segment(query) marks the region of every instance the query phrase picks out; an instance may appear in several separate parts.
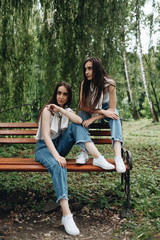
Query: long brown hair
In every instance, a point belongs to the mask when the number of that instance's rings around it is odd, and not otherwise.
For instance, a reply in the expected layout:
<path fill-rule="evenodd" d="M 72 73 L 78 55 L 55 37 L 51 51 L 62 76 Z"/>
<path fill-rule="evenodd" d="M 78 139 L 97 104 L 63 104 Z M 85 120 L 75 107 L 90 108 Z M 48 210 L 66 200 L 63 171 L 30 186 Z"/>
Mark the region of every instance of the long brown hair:
<path fill-rule="evenodd" d="M 104 77 L 111 79 L 111 78 L 106 72 L 103 67 L 101 59 L 96 57 L 89 57 L 91 58 L 87 58 L 83 64 L 83 73 L 84 79 L 82 91 L 82 106 L 85 106 L 86 104 L 86 99 L 87 101 L 90 94 L 90 87 L 91 81 L 88 81 L 88 80 L 85 73 L 86 69 L 85 70 L 85 65 L 88 61 L 92 62 L 93 73 L 93 77 L 92 81 L 93 85 L 93 92 L 96 89 L 97 94 L 96 95 L 92 104 L 92 106 L 88 106 L 94 109 L 98 103 L 101 96 L 101 94 L 104 89 Z M 114 84 L 114 81 L 113 82 Z"/>
<path fill-rule="evenodd" d="M 37 121 L 38 122 L 40 117 L 43 110 L 46 106 L 46 105 L 50 104 L 54 104 L 58 105 L 57 100 L 57 93 L 58 89 L 60 86 L 64 86 L 67 90 L 68 94 L 68 99 L 66 103 L 64 104 L 64 108 L 70 107 L 69 106 L 71 103 L 72 97 L 72 93 L 71 86 L 67 83 L 63 81 L 62 81 L 58 83 L 55 87 L 53 95 L 51 99 L 44 105 L 40 111 Z"/>

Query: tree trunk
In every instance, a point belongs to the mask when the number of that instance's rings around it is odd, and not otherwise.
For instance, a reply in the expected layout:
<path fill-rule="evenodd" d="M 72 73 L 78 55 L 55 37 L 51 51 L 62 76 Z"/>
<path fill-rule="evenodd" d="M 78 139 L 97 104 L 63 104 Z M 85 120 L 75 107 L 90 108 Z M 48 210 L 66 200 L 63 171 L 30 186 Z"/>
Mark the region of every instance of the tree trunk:
<path fill-rule="evenodd" d="M 159 113 L 160 113 L 160 109 L 158 100 L 155 89 L 154 85 L 152 80 L 151 79 L 151 84 L 153 92 L 153 93 L 156 103 L 157 108 Z"/>
<path fill-rule="evenodd" d="M 129 99 L 130 102 L 133 103 L 132 93 L 130 85 L 130 82 L 128 70 L 127 61 L 125 47 L 125 42 L 124 44 L 123 59 L 124 60 L 125 74 L 127 82 L 128 89 Z"/>
<path fill-rule="evenodd" d="M 146 80 L 145 72 L 144 67 L 143 60 L 142 45 L 140 35 L 140 26 L 139 21 L 138 19 L 137 28 L 138 44 L 139 50 L 139 54 L 140 64 L 142 77 L 144 85 L 146 95 L 150 109 L 152 114 L 153 120 L 153 122 L 157 122 L 158 120 L 156 112 L 152 103 L 149 97 L 147 85 Z"/>
<path fill-rule="evenodd" d="M 137 108 L 134 103 L 132 95 L 132 89 L 131 91 L 130 81 L 128 69 L 127 60 L 126 50 L 125 37 L 124 26 L 123 28 L 123 57 L 125 72 L 126 79 L 128 88 L 128 97 L 130 104 L 131 102 L 132 108 L 132 114 L 134 119 L 140 119 L 140 118 Z"/>

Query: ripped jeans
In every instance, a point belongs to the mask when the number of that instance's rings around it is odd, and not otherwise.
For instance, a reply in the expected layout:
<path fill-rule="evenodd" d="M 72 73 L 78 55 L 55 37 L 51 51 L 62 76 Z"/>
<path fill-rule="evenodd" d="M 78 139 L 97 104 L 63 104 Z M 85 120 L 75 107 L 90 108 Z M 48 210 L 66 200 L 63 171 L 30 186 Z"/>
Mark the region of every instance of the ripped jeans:
<path fill-rule="evenodd" d="M 60 166 L 48 149 L 44 140 L 38 140 L 36 145 L 35 160 L 45 166 L 51 174 L 52 180 L 56 194 L 57 198 L 57 203 L 62 199 L 68 199 L 67 175 L 67 169 Z M 75 143 L 80 146 L 82 150 L 86 151 L 85 144 L 85 142 L 92 142 L 88 133 L 85 128 L 81 125 L 75 124 L 76 123 L 71 123 L 65 131 L 64 134 L 52 140 L 55 147 L 59 154 L 64 157 L 69 153 L 72 147 Z"/>
<path fill-rule="evenodd" d="M 117 119 L 112 119 L 107 117 L 105 118 L 99 121 L 103 122 L 104 120 L 105 119 L 107 120 L 111 129 L 111 134 L 112 146 L 114 146 L 114 141 L 118 141 L 121 142 L 122 147 L 123 145 L 122 129 L 120 119 L 116 120 Z M 81 117 L 83 121 L 88 119 L 92 117 L 91 113 L 86 112 L 82 111 L 80 111 L 78 115 Z M 107 110 L 109 107 L 109 102 L 105 102 L 107 103 L 103 103 L 102 108 L 102 109 Z M 118 111 L 119 110 L 115 109 L 115 112 L 119 115 Z M 89 131 L 89 128 L 85 129 Z"/>

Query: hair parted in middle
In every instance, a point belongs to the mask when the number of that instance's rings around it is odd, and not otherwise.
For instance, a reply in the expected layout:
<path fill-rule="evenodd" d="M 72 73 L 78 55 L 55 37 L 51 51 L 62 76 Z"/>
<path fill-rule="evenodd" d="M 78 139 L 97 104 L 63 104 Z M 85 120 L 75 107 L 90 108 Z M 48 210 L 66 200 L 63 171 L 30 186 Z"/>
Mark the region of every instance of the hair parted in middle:
<path fill-rule="evenodd" d="M 111 79 L 111 78 L 106 72 L 103 67 L 101 59 L 96 57 L 88 57 L 83 64 L 83 75 L 84 79 L 82 93 L 82 106 L 85 106 L 86 104 L 86 100 L 88 99 L 90 92 L 90 87 L 91 81 L 88 80 L 85 73 L 86 69 L 85 70 L 85 65 L 88 61 L 92 62 L 92 77 L 93 91 L 96 90 L 97 93 L 94 99 L 95 99 L 93 104 L 92 102 L 92 106 L 89 106 L 93 109 L 95 108 L 98 103 L 102 92 L 104 88 L 104 77 Z"/>
<path fill-rule="evenodd" d="M 39 114 L 37 122 L 38 120 L 39 122 L 39 119 L 43 110 L 46 106 L 47 105 L 51 104 L 55 104 L 58 105 L 57 100 L 57 92 L 59 87 L 63 86 L 67 89 L 68 97 L 67 101 L 64 105 L 64 108 L 66 108 L 70 106 L 72 98 L 72 92 L 70 84 L 69 84 L 64 81 L 59 82 L 58 84 L 56 84 L 52 98 L 43 106 Z"/>
<path fill-rule="evenodd" d="M 67 89 L 68 95 L 68 99 L 64 106 L 64 108 L 69 107 L 70 103 L 71 105 L 72 96 L 72 92 L 70 84 L 67 83 L 63 81 L 60 82 L 55 86 L 54 93 L 52 97 L 47 104 L 54 104 L 58 105 L 57 100 L 57 92 L 59 87 L 63 86 Z"/>

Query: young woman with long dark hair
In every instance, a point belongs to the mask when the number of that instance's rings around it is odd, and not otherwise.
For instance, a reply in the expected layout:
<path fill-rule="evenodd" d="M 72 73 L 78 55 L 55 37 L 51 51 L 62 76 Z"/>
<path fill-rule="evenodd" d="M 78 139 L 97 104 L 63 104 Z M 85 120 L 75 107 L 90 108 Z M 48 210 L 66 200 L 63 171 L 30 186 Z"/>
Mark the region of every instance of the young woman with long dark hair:
<path fill-rule="evenodd" d="M 121 156 L 121 147 L 123 144 L 121 123 L 119 118 L 119 114 L 116 108 L 116 84 L 114 80 L 107 74 L 103 67 L 101 59 L 93 57 L 86 59 L 83 65 L 83 73 L 84 77 L 81 85 L 79 106 L 80 104 L 80 111 L 79 115 L 83 120 L 83 126 L 88 130 L 90 125 L 94 122 L 101 119 L 106 119 L 110 125 L 111 131 L 111 135 L 112 143 L 114 150 L 116 169 L 118 172 L 122 173 L 126 171 L 125 165 Z M 77 164 L 85 164 L 88 159 L 88 154 L 82 151 L 80 155 L 76 159 Z"/>

